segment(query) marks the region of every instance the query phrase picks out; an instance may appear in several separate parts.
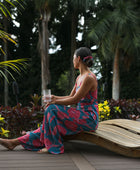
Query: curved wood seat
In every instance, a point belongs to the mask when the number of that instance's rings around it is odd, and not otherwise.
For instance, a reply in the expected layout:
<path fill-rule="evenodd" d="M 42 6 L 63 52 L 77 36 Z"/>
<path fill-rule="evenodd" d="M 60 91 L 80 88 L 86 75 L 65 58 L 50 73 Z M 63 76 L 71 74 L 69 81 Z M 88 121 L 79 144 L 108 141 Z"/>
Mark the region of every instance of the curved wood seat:
<path fill-rule="evenodd" d="M 114 120 L 110 120 L 104 121 L 99 123 L 99 126 L 96 132 L 83 132 L 75 135 L 67 136 L 63 139 L 70 140 L 81 140 L 91 142 L 102 147 L 120 154 L 123 155 L 131 157 L 140 157 L 140 122 L 135 121 L 131 120 L 123 119 L 112 119 Z"/>

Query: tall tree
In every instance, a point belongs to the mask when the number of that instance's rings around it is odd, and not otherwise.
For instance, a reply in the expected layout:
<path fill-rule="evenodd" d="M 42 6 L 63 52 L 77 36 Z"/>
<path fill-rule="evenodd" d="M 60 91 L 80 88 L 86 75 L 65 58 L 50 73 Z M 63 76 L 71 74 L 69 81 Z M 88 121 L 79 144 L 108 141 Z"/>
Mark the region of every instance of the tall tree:
<path fill-rule="evenodd" d="M 49 37 L 48 23 L 50 19 L 51 15 L 51 10 L 56 8 L 57 6 L 58 1 L 54 0 L 35 0 L 36 6 L 40 13 L 40 17 L 38 27 L 39 25 L 39 47 L 41 58 L 41 70 L 42 88 L 42 93 L 43 91 L 43 90 L 47 89 L 47 86 L 50 82 L 49 64 Z"/>
<path fill-rule="evenodd" d="M 139 45 L 139 43 L 138 43 L 140 39 L 139 35 L 138 16 L 139 16 L 135 4 L 130 1 L 125 2 L 121 0 L 115 1 L 117 0 L 112 0 L 114 1 L 107 1 L 107 6 L 104 10 L 100 11 L 100 15 L 102 16 L 98 21 L 97 23 L 92 24 L 91 23 L 92 27 L 90 31 L 89 36 L 98 45 L 102 53 L 105 57 L 109 57 L 114 56 L 113 71 L 113 77 L 112 94 L 112 98 L 116 100 L 119 99 L 120 85 L 119 65 L 120 59 L 124 60 L 132 58 Z M 101 3 L 105 3 L 105 1 L 101 1 Z"/>

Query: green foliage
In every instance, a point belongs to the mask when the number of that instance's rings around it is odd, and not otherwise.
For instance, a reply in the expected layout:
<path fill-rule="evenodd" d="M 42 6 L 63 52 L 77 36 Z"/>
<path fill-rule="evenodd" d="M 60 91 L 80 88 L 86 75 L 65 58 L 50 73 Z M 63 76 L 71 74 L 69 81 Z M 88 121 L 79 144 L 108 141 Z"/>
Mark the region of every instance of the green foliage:
<path fill-rule="evenodd" d="M 32 129 L 36 129 L 42 120 L 44 114 L 44 109 L 40 106 L 26 107 L 22 107 L 19 103 L 17 106 L 13 107 L 8 107 L 10 106 L 5 107 L 1 106 L 0 109 L 0 114 L 5 118 L 5 122 L 4 127 L 5 128 L 9 129 L 10 131 L 9 137 L 12 138 L 20 136 L 22 131 L 24 130 L 27 131 Z"/>
<path fill-rule="evenodd" d="M 30 102 L 33 106 L 37 107 L 39 104 L 39 102 L 41 98 L 42 97 L 37 95 L 39 94 L 33 94 L 35 95 L 31 95 L 31 97 L 33 101 L 31 102 Z"/>
<path fill-rule="evenodd" d="M 0 62 L 0 77 L 4 77 L 8 82 L 8 79 L 5 74 L 5 70 L 15 81 L 15 79 L 11 73 L 8 69 L 9 68 L 20 75 L 23 70 L 24 72 L 28 64 L 27 63 L 28 59 L 18 59 L 16 60 L 12 60 Z"/>
<path fill-rule="evenodd" d="M 57 84 L 55 85 L 57 85 L 59 90 L 61 90 L 62 94 L 64 95 L 68 95 L 70 93 L 69 84 L 69 75 L 70 77 L 69 72 L 66 71 L 63 75 L 62 73 L 59 79 Z"/>
<path fill-rule="evenodd" d="M 100 103 L 98 104 L 99 112 L 99 120 L 101 121 L 110 119 L 114 119 L 118 118 L 131 119 L 135 116 L 135 118 L 139 118 L 140 114 L 140 100 L 134 100 L 136 99 L 130 100 L 123 99 L 119 100 L 116 101 L 112 99 L 111 100 L 107 100 L 102 103 Z"/>
<path fill-rule="evenodd" d="M 35 0 L 35 3 L 36 7 L 39 11 L 44 10 L 46 10 L 47 11 L 56 9 L 58 6 L 59 1 L 57 0 Z"/>
<path fill-rule="evenodd" d="M 101 12 L 97 13 L 99 20 L 95 22 L 91 20 L 90 25 L 90 31 L 88 36 L 92 39 L 94 43 L 99 46 L 99 50 L 101 51 L 102 55 L 106 57 L 107 58 L 111 56 L 114 56 L 115 51 L 117 46 L 119 46 L 120 52 L 121 54 L 126 56 L 128 57 L 133 55 L 139 46 L 140 37 L 139 30 L 139 23 L 138 12 L 135 8 L 135 4 L 130 1 L 126 2 L 121 0 L 118 0 L 115 4 L 113 0 L 112 2 L 114 3 L 110 3 L 110 8 L 104 8 Z M 103 1 L 99 2 L 102 3 L 102 2 Z"/>
<path fill-rule="evenodd" d="M 13 1 L 9 0 L 2 0 L 4 1 L 0 2 L 0 9 L 1 13 L 3 13 L 5 17 L 11 16 L 9 17 L 13 18 L 12 17 L 11 13 L 8 7 L 6 6 L 10 6 L 15 8 L 19 6 L 19 7 L 24 8 L 23 5 L 24 1 L 22 0 L 11 0 Z"/>
<path fill-rule="evenodd" d="M 15 79 L 12 74 L 8 69 L 9 68 L 14 71 L 18 73 L 20 73 L 22 70 L 26 68 L 27 64 L 27 59 L 19 59 L 17 60 L 13 60 L 0 62 L 0 77 L 4 77 L 8 82 L 8 79 L 5 73 L 7 72 L 13 79 Z M 16 0 L 12 2 L 8 0 L 4 0 L 3 2 L 0 2 L 0 9 L 1 13 L 3 13 L 5 17 L 8 17 L 8 14 L 11 18 L 12 16 L 10 12 L 6 5 L 6 3 L 11 5 L 12 7 L 16 8 L 17 3 L 19 6 L 23 7 L 21 3 L 17 0 Z M 1 38 L 4 42 L 4 43 L 8 40 L 13 43 L 17 45 L 17 44 L 14 39 L 11 38 L 11 35 L 6 32 L 2 30 L 0 30 L 0 40 Z M 5 53 L 2 48 L 0 48 L 3 54 L 5 55 Z M 5 52 L 8 53 L 8 51 Z"/>
<path fill-rule="evenodd" d="M 4 119 L 5 118 L 1 116 L 1 113 L 0 115 L 0 137 L 3 136 L 8 137 L 8 133 L 11 131 L 7 130 L 6 130 L 2 127 L 5 122 Z"/>
<path fill-rule="evenodd" d="M 8 40 L 15 44 L 18 44 L 9 36 L 11 35 L 6 32 L 2 30 L 0 30 L 0 37 L 3 41 Z M 3 54 L 5 54 L 5 52 L 1 49 L 3 48 L 0 48 Z"/>
<path fill-rule="evenodd" d="M 110 115 L 110 108 L 107 100 L 105 101 L 103 102 L 105 103 L 100 103 L 98 104 L 99 112 L 99 121 L 108 120 Z"/>
<path fill-rule="evenodd" d="M 112 81 L 112 71 L 113 55 L 110 49 L 114 49 L 112 47 L 112 41 L 109 41 L 108 36 L 113 31 L 114 27 L 118 23 L 118 30 L 116 30 L 116 34 L 121 28 L 120 24 L 125 25 L 133 31 L 137 30 L 137 25 L 139 22 L 138 14 L 137 16 L 138 20 L 137 24 L 135 19 L 128 22 L 126 17 L 129 16 L 128 19 L 133 17 L 139 10 L 139 1 L 134 1 L 132 6 L 129 5 L 130 0 L 126 2 L 122 1 L 126 5 L 119 4 L 120 0 L 118 1 L 102 0 L 97 4 L 92 4 L 94 9 L 86 10 L 82 6 L 82 11 L 77 9 L 78 15 L 78 25 L 76 29 L 77 32 L 83 33 L 82 40 L 76 40 L 77 47 L 84 46 L 90 47 L 97 44 L 99 47 L 103 44 L 104 50 L 97 48 L 97 50 L 93 50 L 98 60 L 93 60 L 100 63 L 100 69 L 98 70 L 101 74 L 101 78 L 98 82 L 99 86 L 98 92 L 98 97 L 100 101 L 112 98 L 111 97 Z M 41 71 L 40 56 L 37 51 L 38 33 L 38 24 L 40 17 L 39 12 L 35 6 L 35 1 L 25 0 L 26 5 L 22 14 L 18 11 L 12 8 L 10 11 L 13 16 L 15 16 L 14 20 L 18 22 L 20 26 L 16 26 L 10 19 L 8 22 L 8 32 L 14 34 L 17 38 L 18 42 L 17 46 L 11 43 L 8 47 L 9 51 L 9 57 L 11 60 L 13 55 L 16 58 L 31 58 L 29 68 L 29 70 L 21 75 L 16 77 L 19 87 L 20 94 L 19 95 L 19 100 L 24 106 L 28 105 L 30 98 L 30 94 L 40 94 L 41 88 Z M 59 95 L 68 94 L 67 90 L 71 90 L 66 84 L 69 82 L 69 77 L 64 79 L 66 83 L 59 83 L 63 82 L 63 78 L 60 78 L 62 74 L 64 74 L 70 70 L 71 41 L 71 11 L 68 2 L 72 2 L 74 5 L 79 3 L 82 5 L 86 3 L 85 7 L 89 6 L 88 1 L 74 1 L 58 0 L 56 4 L 51 12 L 51 16 L 48 28 L 50 33 L 50 37 L 53 37 L 53 43 L 50 38 L 50 44 L 49 48 L 53 49 L 55 51 L 58 45 L 60 45 L 60 49 L 50 55 L 50 67 L 51 79 L 50 88 L 52 89 L 52 93 Z M 139 84 L 140 80 L 139 75 L 139 50 L 129 56 L 122 54 L 126 54 L 122 49 L 121 54 L 121 65 L 120 69 L 121 79 L 121 92 L 120 94 L 121 98 L 139 98 Z M 89 33 L 89 29 L 92 30 L 96 28 L 99 32 L 98 37 L 104 35 L 104 37 L 100 39 L 95 37 L 95 41 L 91 36 L 92 41 L 89 41 L 87 34 Z M 9 104 L 14 106 L 16 102 L 12 92 L 12 88 L 9 82 Z M 1 80 L 0 93 L 0 101 L 3 105 L 3 89 L 4 85 Z M 123 30 L 121 39 L 124 40 L 123 37 L 130 37 L 130 32 Z M 134 62 L 129 71 L 124 70 L 124 65 Z M 121 40 L 120 46 L 126 45 L 127 50 L 131 41 L 126 40 L 123 44 Z M 83 26 L 79 20 L 84 15 L 84 24 Z M 104 56 L 102 56 L 107 53 L 106 57 L 110 60 L 106 60 Z M 107 43 L 101 43 L 101 40 L 105 40 Z M 113 43 L 114 44 L 117 39 L 115 36 Z M 112 19 L 116 16 L 117 22 Z M 121 16 L 121 21 L 119 24 L 119 17 Z M 35 0 L 40 4 L 41 4 L 41 1 Z M 129 9 L 131 13 L 126 13 Z M 122 11 L 119 14 L 119 9 Z M 133 34 L 137 37 L 138 39 L 137 34 Z M 132 59 L 128 61 L 129 57 Z M 54 3 L 51 0 L 50 3 Z M 125 22 L 123 24 L 123 18 Z M 102 30 L 98 30 L 98 26 L 100 29 Z M 134 57 L 137 60 L 133 60 Z M 100 24 L 97 26 L 98 22 Z M 105 46 L 107 48 L 105 51 Z M 125 13 L 127 14 L 125 17 Z"/>
<path fill-rule="evenodd" d="M 22 15 L 18 13 L 17 12 L 17 16 L 15 20 L 19 23 L 20 23 L 20 27 L 15 27 L 15 25 L 13 29 L 13 23 L 10 24 L 10 29 L 14 34 L 14 35 L 18 37 L 18 46 L 12 46 L 10 44 L 9 53 L 12 54 L 8 57 L 13 56 L 16 58 L 24 58 L 28 58 L 30 62 L 29 61 L 28 69 L 19 76 L 18 76 L 14 73 L 14 78 L 16 76 L 16 80 L 18 84 L 19 88 L 19 93 L 18 98 L 20 103 L 25 106 L 29 104 L 30 98 L 30 94 L 39 94 L 40 96 L 41 82 L 41 68 L 40 57 L 38 53 L 37 45 L 38 39 L 38 30 L 37 25 L 38 19 L 37 21 L 38 15 L 39 17 L 38 11 L 35 10 L 35 6 L 34 1 L 27 1 L 29 0 L 25 1 L 26 5 L 26 7 L 23 12 L 22 10 Z M 16 105 L 16 101 L 12 91 L 12 83 L 10 83 L 9 86 L 9 105 L 14 106 Z"/>
<path fill-rule="evenodd" d="M 110 100 L 108 100 L 110 109 L 111 110 L 110 113 L 110 119 L 119 118 L 125 118 L 130 119 L 131 117 L 131 115 L 136 115 L 136 116 L 140 115 L 140 100 L 136 100 L 136 99 L 131 100 L 121 99 L 116 101 L 112 99 Z"/>
<path fill-rule="evenodd" d="M 8 0 L 4 0 L 3 2 L 0 2 L 0 10 L 2 14 L 6 17 L 10 16 L 12 19 L 12 15 L 10 11 L 7 6 L 10 5 L 10 6 L 16 8 L 19 4 L 20 7 L 24 8 L 22 4 L 23 1 L 22 0 L 18 1 L 20 0 L 15 0 L 12 2 Z M 3 41 L 8 40 L 12 42 L 12 43 L 17 44 L 14 39 L 11 38 L 11 35 L 6 32 L 2 30 L 0 30 L 0 39 L 5 40 Z M 2 49 L 0 50 L 4 53 Z"/>
<path fill-rule="evenodd" d="M 110 67 L 110 61 L 111 59 L 113 64 L 113 59 L 117 49 L 120 62 L 120 66 L 121 70 L 120 69 L 122 79 L 120 79 L 121 83 L 119 84 L 124 84 L 128 81 L 123 81 L 123 78 L 126 79 L 124 75 L 123 73 L 122 75 L 122 68 L 125 68 L 125 72 L 128 70 L 134 61 L 134 58 L 140 57 L 138 55 L 140 47 L 140 42 L 139 44 L 140 39 L 139 18 L 139 11 L 137 8 L 136 1 L 134 4 L 131 0 L 126 1 L 128 2 L 120 0 L 116 1 L 115 0 L 111 1 L 102 1 L 104 0 L 98 2 L 96 16 L 93 20 L 93 15 L 89 21 L 89 25 L 88 36 L 90 39 L 92 44 L 96 44 L 98 48 L 98 51 L 97 51 L 102 68 L 101 72 L 103 77 L 102 78 L 101 83 L 104 83 L 105 88 L 104 93 L 105 93 L 104 97 L 110 98 L 110 95 L 106 95 L 106 94 L 110 94 L 109 87 L 111 90 L 112 65 L 112 63 Z M 130 84 L 131 80 L 128 85 L 121 86 L 121 92 L 123 92 L 123 90 L 129 86 L 129 90 L 133 91 Z M 125 96 L 121 93 L 120 95 L 121 97 Z M 129 97 L 130 99 L 129 93 L 126 93 Z M 136 76 L 138 77 L 134 80 L 137 80 L 139 76 Z M 137 95 L 133 97 L 139 97 Z M 133 94 L 136 92 L 132 92 Z M 106 66 L 109 65 L 109 67 Z M 107 60 L 106 62 L 104 61 Z M 139 89 L 138 87 L 137 90 Z"/>

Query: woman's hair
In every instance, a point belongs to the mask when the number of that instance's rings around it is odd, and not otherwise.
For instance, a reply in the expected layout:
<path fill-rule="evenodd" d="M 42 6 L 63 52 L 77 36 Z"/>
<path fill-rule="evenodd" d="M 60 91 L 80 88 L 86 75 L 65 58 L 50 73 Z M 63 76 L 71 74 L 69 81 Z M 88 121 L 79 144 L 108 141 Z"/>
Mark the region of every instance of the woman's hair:
<path fill-rule="evenodd" d="M 87 67 L 91 67 L 93 64 L 93 59 L 92 54 L 89 48 L 85 47 L 80 47 L 82 48 L 78 48 L 75 52 L 75 54 L 77 57 L 80 56 L 80 58 Z"/>

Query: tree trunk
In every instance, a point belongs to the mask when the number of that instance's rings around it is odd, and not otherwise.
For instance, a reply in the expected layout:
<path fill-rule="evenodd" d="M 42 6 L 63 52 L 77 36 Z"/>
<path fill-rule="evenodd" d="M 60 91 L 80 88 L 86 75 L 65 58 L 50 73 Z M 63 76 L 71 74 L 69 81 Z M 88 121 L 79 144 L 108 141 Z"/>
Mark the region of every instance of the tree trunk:
<path fill-rule="evenodd" d="M 76 40 L 77 30 L 76 32 L 78 19 L 76 12 L 73 11 L 72 14 L 71 20 L 72 18 L 71 23 L 71 56 L 70 61 L 71 65 L 70 69 L 71 67 L 70 72 L 70 88 L 72 89 L 74 85 L 75 79 L 75 71 L 73 65 L 73 56 L 74 52 L 76 49 Z"/>
<path fill-rule="evenodd" d="M 49 37 L 48 24 L 50 16 L 50 15 L 49 11 L 48 14 L 44 9 L 41 14 L 42 18 L 41 17 L 41 22 L 39 26 L 39 43 L 40 47 L 41 63 L 41 74 L 42 84 L 41 89 L 42 93 L 41 94 L 43 93 L 43 90 L 47 89 L 47 86 L 50 82 L 49 64 L 49 56 L 48 52 L 49 48 Z"/>
<path fill-rule="evenodd" d="M 8 83 L 6 79 L 4 79 L 4 105 L 7 106 L 8 106 Z M 4 61 L 7 61 L 8 59 L 8 47 L 7 40 L 5 40 L 4 45 L 5 56 L 4 57 Z M 7 24 L 7 19 L 8 18 L 4 17 L 4 31 L 7 32 L 7 26 L 8 22 Z M 8 79 L 8 74 L 6 70 L 5 73 L 5 75 Z M 7 68 L 9 67 L 5 66 L 6 69 L 9 69 Z"/>
<path fill-rule="evenodd" d="M 119 67 L 119 51 L 118 46 L 116 49 L 114 61 L 113 70 L 113 78 L 112 93 L 112 97 L 114 100 L 118 100 L 119 99 L 120 87 L 120 82 Z"/>

